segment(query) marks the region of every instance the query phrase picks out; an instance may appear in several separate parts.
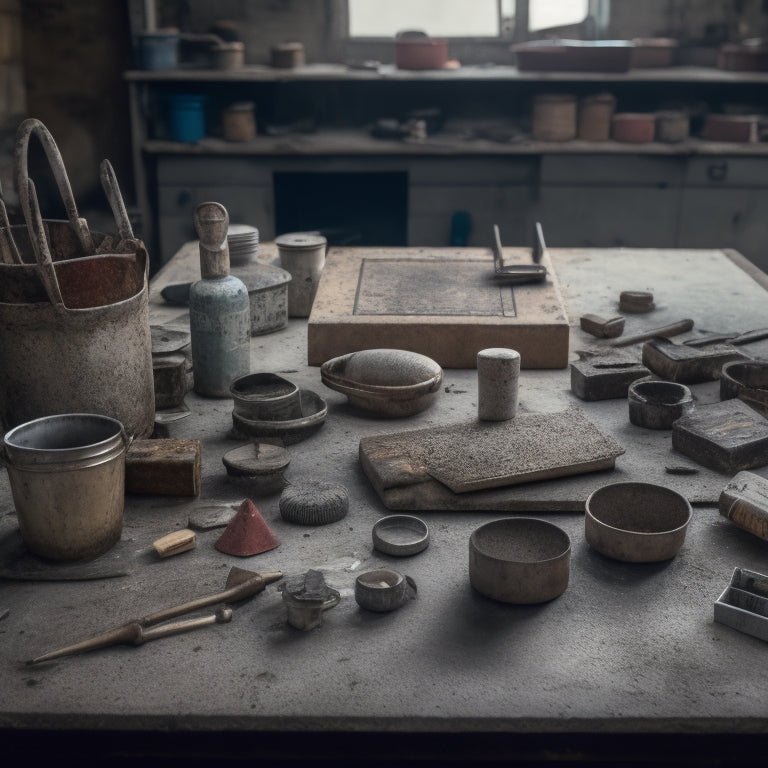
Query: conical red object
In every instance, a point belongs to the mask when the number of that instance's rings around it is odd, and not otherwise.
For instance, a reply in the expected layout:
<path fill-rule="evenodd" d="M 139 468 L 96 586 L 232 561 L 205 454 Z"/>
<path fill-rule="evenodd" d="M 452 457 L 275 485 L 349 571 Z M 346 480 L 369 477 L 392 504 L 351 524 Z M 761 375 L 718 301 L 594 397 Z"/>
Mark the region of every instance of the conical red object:
<path fill-rule="evenodd" d="M 245 499 L 240 506 L 238 511 L 215 544 L 216 549 L 227 554 L 244 557 L 266 552 L 279 546 L 279 541 L 270 529 L 255 505 L 250 499 Z"/>

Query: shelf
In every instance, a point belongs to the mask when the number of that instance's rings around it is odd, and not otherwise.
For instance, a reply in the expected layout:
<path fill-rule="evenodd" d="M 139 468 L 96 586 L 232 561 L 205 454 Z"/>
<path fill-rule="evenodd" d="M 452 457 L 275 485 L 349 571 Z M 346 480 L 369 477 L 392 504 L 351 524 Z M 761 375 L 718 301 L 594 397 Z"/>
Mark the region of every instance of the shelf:
<path fill-rule="evenodd" d="M 128 81 L 153 83 L 172 82 L 228 82 L 235 83 L 335 81 L 394 81 L 398 82 L 419 81 L 449 82 L 466 81 L 563 82 L 608 82 L 629 83 L 633 82 L 686 83 L 743 83 L 768 84 L 768 72 L 738 72 L 705 67 L 685 67 L 632 69 L 624 73 L 580 72 L 550 72 L 520 71 L 516 67 L 507 65 L 469 66 L 440 70 L 403 70 L 391 65 L 382 65 L 376 69 L 357 69 L 339 64 L 313 64 L 291 69 L 277 69 L 267 66 L 248 66 L 237 70 L 193 69 L 180 68 L 160 71 L 134 70 L 126 72 L 125 77 Z"/>
<path fill-rule="evenodd" d="M 695 156 L 768 156 L 768 143 L 709 142 L 694 138 L 674 144 L 655 142 L 636 144 L 611 141 L 592 141 L 544 142 L 525 139 L 515 142 L 498 142 L 485 139 L 467 139 L 460 136 L 443 133 L 423 141 L 402 141 L 375 139 L 359 131 L 325 131 L 309 134 L 295 134 L 279 137 L 258 136 L 251 142 L 230 142 L 216 138 L 206 138 L 195 144 L 153 140 L 145 142 L 142 147 L 147 154 L 196 155 L 302 156 L 395 155 L 418 156 L 467 155 L 471 156 L 500 155 L 586 154 Z"/>

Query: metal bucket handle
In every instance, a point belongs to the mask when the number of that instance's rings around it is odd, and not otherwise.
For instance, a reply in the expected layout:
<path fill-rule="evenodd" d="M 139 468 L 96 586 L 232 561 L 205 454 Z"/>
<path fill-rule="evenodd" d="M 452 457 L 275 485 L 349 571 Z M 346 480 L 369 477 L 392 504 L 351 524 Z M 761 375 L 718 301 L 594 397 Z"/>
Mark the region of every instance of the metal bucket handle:
<path fill-rule="evenodd" d="M 34 184 L 31 179 L 27 179 L 24 196 L 21 201 L 24 215 L 29 230 L 30 238 L 35 254 L 37 263 L 40 269 L 40 278 L 50 302 L 55 305 L 64 305 L 63 299 L 45 234 L 44 228 Z"/>
<path fill-rule="evenodd" d="M 125 241 L 135 241 L 135 239 L 113 167 L 108 159 L 104 159 L 100 166 L 100 176 L 103 190 L 111 208 L 121 241 L 115 250 L 121 251 L 124 246 Z"/>
<path fill-rule="evenodd" d="M 79 216 L 71 187 L 61 155 L 51 134 L 42 122 L 34 117 L 23 121 L 17 130 L 15 152 L 16 177 L 18 194 L 27 225 L 31 234 L 32 227 L 27 215 L 29 211 L 28 158 L 29 139 L 34 133 L 38 136 L 51 168 L 53 175 L 66 210 L 69 221 L 85 255 L 96 253 L 91 235 L 85 220 Z"/>

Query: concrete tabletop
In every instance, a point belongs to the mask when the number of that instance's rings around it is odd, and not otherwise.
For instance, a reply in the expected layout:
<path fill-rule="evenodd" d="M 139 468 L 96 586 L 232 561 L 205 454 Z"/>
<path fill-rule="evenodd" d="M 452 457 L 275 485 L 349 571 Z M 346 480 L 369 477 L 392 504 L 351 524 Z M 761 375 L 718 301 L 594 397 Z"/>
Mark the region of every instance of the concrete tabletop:
<path fill-rule="evenodd" d="M 279 493 L 259 497 L 228 481 L 221 458 L 243 441 L 232 440 L 232 400 L 186 396 L 191 416 L 172 425 L 171 436 L 199 438 L 203 446 L 203 483 L 199 499 L 127 496 L 122 540 L 103 560 L 122 565 L 128 576 L 90 581 L 0 581 L 0 639 L 0 730 L 17 733 L 33 729 L 194 733 L 295 732 L 377 733 L 491 734 L 523 737 L 532 734 L 761 734 L 768 731 L 766 643 L 713 621 L 713 606 L 737 566 L 768 574 L 768 544 L 722 518 L 714 504 L 696 504 L 685 543 L 676 558 L 660 564 L 630 565 L 603 557 L 587 545 L 581 512 L 534 513 L 560 526 L 571 538 L 570 582 L 561 597 L 540 606 L 498 604 L 471 589 L 468 576 L 468 540 L 474 529 L 501 516 L 498 512 L 418 512 L 432 533 L 427 550 L 403 559 L 372 549 L 371 526 L 388 513 L 359 466 L 358 443 L 363 436 L 474 419 L 477 411 L 476 370 L 444 370 L 443 390 L 432 408 L 408 419 L 384 421 L 353 410 L 342 395 L 322 385 L 319 368 L 306 366 L 306 320 L 291 319 L 285 329 L 251 339 L 251 370 L 275 372 L 326 399 L 329 415 L 319 432 L 289 447 L 288 482 L 320 480 L 342 483 L 349 490 L 350 510 L 345 519 L 320 528 L 288 524 L 278 514 Z M 580 314 L 615 315 L 620 290 L 653 290 L 658 309 L 650 315 L 627 316 L 627 335 L 691 316 L 695 331 L 744 331 L 768 325 L 763 273 L 749 273 L 739 256 L 720 251 L 597 250 L 550 250 L 569 310 L 572 360 L 578 351 L 603 345 L 579 330 Z M 248 602 L 234 605 L 233 621 L 136 646 L 118 646 L 29 667 L 24 660 L 168 606 L 222 590 L 232 565 L 256 571 L 282 571 L 287 578 L 317 568 L 342 597 L 317 629 L 302 633 L 287 624 L 278 581 Z M 203 507 L 233 508 L 251 497 L 281 545 L 249 559 L 226 556 L 213 547 L 223 529 L 198 532 L 196 549 L 161 561 L 151 543 L 164 534 L 186 527 L 190 513 Z M 392 613 L 368 613 L 354 602 L 354 582 L 359 573 L 386 566 L 413 578 L 418 596 Z M 177 328 L 189 325 L 185 307 L 166 305 L 158 294 L 164 285 L 198 278 L 197 245 L 189 242 L 151 282 L 151 322 Z M 553 411 L 573 403 L 567 370 L 521 372 L 521 406 Z M 0 535 L 18 526 L 6 472 L 0 474 Z M 713 399 L 711 385 L 694 385 L 702 400 Z M 262 243 L 260 259 L 271 260 L 275 246 Z M 657 435 L 669 452 L 669 433 Z M 631 449 L 616 463 L 635 460 Z"/>

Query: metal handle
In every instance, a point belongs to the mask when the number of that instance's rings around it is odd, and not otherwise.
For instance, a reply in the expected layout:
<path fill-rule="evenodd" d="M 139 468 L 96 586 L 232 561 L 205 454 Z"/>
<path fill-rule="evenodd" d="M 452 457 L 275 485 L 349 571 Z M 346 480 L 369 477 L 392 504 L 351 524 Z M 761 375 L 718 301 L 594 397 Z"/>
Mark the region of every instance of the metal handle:
<path fill-rule="evenodd" d="M 40 272 L 40 278 L 50 302 L 54 305 L 60 305 L 64 304 L 54 266 L 48 246 L 35 190 L 34 184 L 31 180 L 27 179 L 26 195 L 22 199 L 23 212 L 30 231 L 30 238 Z"/>
<path fill-rule="evenodd" d="M 85 255 L 92 255 L 95 251 L 93 243 L 86 221 L 79 216 L 69 180 L 58 148 L 51 134 L 39 119 L 30 118 L 22 122 L 17 132 L 15 151 L 15 157 L 17 188 L 26 222 L 31 232 L 31 223 L 26 213 L 29 209 L 28 190 L 28 152 L 30 136 L 37 135 L 45 152 L 70 222 Z"/>
<path fill-rule="evenodd" d="M 117 180 L 113 167 L 108 159 L 104 159 L 100 166 L 100 175 L 102 186 L 112 211 L 118 230 L 121 240 L 135 240 L 134 236 Z"/>

